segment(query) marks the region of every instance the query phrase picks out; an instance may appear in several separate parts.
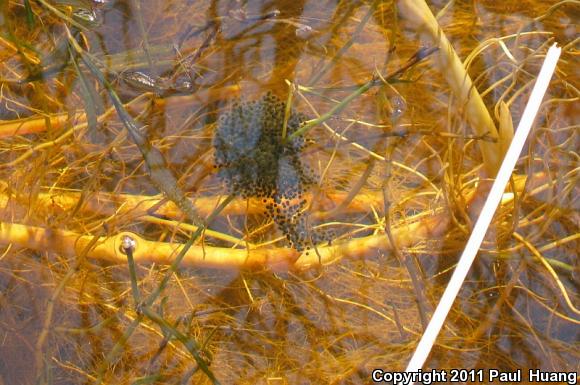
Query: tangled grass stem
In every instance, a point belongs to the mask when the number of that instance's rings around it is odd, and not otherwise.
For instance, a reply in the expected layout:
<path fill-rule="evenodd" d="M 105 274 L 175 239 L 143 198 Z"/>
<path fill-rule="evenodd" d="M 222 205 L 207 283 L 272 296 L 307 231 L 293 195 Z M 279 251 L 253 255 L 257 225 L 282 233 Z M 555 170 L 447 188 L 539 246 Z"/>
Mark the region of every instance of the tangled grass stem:
<path fill-rule="evenodd" d="M 145 161 L 148 167 L 150 177 L 154 185 L 179 207 L 195 225 L 205 228 L 205 224 L 191 203 L 185 196 L 182 190 L 179 188 L 177 180 L 170 171 L 164 158 L 161 152 L 153 146 L 145 136 L 141 134 L 138 125 L 124 107 L 118 96 L 111 85 L 105 78 L 102 72 L 99 70 L 73 37 L 67 28 L 68 37 L 70 44 L 81 57 L 83 61 L 98 80 L 107 90 L 111 100 L 122 122 L 142 154 Z"/>
<path fill-rule="evenodd" d="M 459 57 L 424 0 L 400 0 L 398 4 L 403 15 L 414 23 L 419 33 L 424 31 L 434 45 L 439 48 L 439 54 L 434 62 L 449 84 L 453 92 L 465 109 L 465 115 L 477 135 L 482 137 L 487 136 L 497 140 L 498 134 L 495 125 L 480 95 L 472 82 L 471 78 L 465 69 Z M 495 176 L 502 160 L 500 154 L 498 144 L 483 141 L 479 144 L 488 176 Z"/>
<path fill-rule="evenodd" d="M 332 117 L 339 113 L 349 105 L 354 100 L 366 92 L 373 87 L 384 82 L 394 81 L 398 77 L 404 73 L 410 68 L 422 61 L 437 51 L 437 48 L 432 47 L 430 48 L 420 49 L 409 59 L 405 65 L 391 73 L 385 76 L 380 76 L 379 74 L 375 74 L 369 81 L 361 85 L 339 103 L 337 104 L 326 113 L 313 120 L 308 121 L 295 132 L 288 137 L 293 139 L 306 133 L 313 128 L 325 122 Z"/>

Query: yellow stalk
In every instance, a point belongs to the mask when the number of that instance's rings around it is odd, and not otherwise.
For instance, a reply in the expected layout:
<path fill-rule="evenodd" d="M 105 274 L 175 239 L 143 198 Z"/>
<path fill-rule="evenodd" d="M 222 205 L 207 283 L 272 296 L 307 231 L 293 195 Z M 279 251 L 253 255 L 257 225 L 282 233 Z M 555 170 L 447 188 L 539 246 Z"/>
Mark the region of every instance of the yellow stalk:
<path fill-rule="evenodd" d="M 330 245 L 318 247 L 316 251 L 311 250 L 300 255 L 296 250 L 290 248 L 236 249 L 199 245 L 193 245 L 187 251 L 182 261 L 181 266 L 207 267 L 225 269 L 262 269 L 285 270 L 289 268 L 304 269 L 335 263 L 344 257 L 360 258 L 368 255 L 369 250 L 376 249 L 383 251 L 390 249 L 389 241 L 383 234 L 379 234 Z M 12 223 L 0 223 L 0 244 L 9 244 L 34 250 L 55 252 L 67 256 L 78 256 L 94 239 L 93 235 L 83 235 L 70 231 L 45 228 Z M 99 237 L 92 248 L 86 253 L 86 257 L 121 264 L 126 263 L 127 257 L 122 251 L 122 241 L 124 237 L 130 237 L 136 242 L 133 256 L 136 263 L 153 263 L 169 265 L 183 248 L 183 244 L 149 241 L 131 232 L 122 232 L 108 237 Z M 419 221 L 406 220 L 405 223 L 393 229 L 393 235 L 400 247 L 406 247 L 416 243 L 421 238 L 428 239 L 441 234 L 446 228 L 448 215 L 442 211 L 437 215 L 423 218 Z"/>
<path fill-rule="evenodd" d="M 258 269 L 265 268 L 280 270 L 290 268 L 304 269 L 335 263 L 346 257 L 355 258 L 366 257 L 371 250 L 391 250 L 391 245 L 382 232 L 375 235 L 337 242 L 330 245 L 320 245 L 316 249 L 301 253 L 289 248 L 260 248 L 238 249 L 200 245 L 194 245 L 187 252 L 182 264 L 189 266 L 208 267 L 226 269 L 231 268 Z M 48 250 L 70 256 L 79 255 L 88 243 L 95 238 L 91 235 L 83 235 L 71 231 L 38 227 L 12 223 L 0 223 L 0 243 L 42 251 Z M 95 247 L 88 252 L 87 257 L 117 263 L 126 263 L 126 257 L 121 250 L 120 245 L 123 236 L 130 236 L 136 243 L 134 258 L 136 263 L 170 264 L 183 246 L 183 244 L 148 241 L 133 233 L 124 232 L 111 236 L 98 238 Z M 444 209 L 437 209 L 433 215 L 418 214 L 401 220 L 392 227 L 392 235 L 398 247 L 411 247 L 421 240 L 428 240 L 442 235 L 448 229 L 449 215 Z M 68 193 L 60 195 L 41 194 L 37 202 L 42 205 L 51 203 L 51 209 L 60 206 L 61 211 L 76 205 L 81 193 Z M 152 198 L 143 203 L 142 197 L 131 197 L 123 207 L 123 210 L 141 210 L 154 205 L 157 200 Z M 199 198 L 195 203 L 201 207 L 215 207 L 216 197 Z M 226 207 L 234 207 L 232 214 L 247 208 L 244 200 L 236 200 Z M 522 176 L 515 179 L 515 187 L 519 191 L 525 187 L 526 178 Z M 0 206 L 5 207 L 8 202 L 8 197 L 0 194 Z M 96 206 L 102 205 L 103 201 L 99 199 L 93 199 Z M 142 208 L 130 207 L 133 202 Z M 510 203 L 508 194 L 504 204 Z M 358 208 L 364 212 L 369 206 Z M 382 198 L 379 193 L 375 199 Z M 220 214 L 226 215 L 226 210 Z M 542 180 L 546 177 L 539 175 Z M 258 201 L 255 208 L 259 207 Z"/>
<path fill-rule="evenodd" d="M 423 0 L 400 0 L 398 4 L 401 14 L 415 24 L 418 31 L 422 31 L 433 44 L 439 48 L 439 52 L 433 56 L 433 61 L 437 66 L 452 90 L 459 103 L 464 109 L 464 113 L 476 136 L 498 139 L 498 134 L 493 121 L 481 97 L 475 88 L 471 79 L 458 56 L 443 32 L 431 10 Z M 502 160 L 499 144 L 485 141 L 479 141 L 479 147 L 482 154 L 485 169 L 489 177 L 495 176 Z"/>

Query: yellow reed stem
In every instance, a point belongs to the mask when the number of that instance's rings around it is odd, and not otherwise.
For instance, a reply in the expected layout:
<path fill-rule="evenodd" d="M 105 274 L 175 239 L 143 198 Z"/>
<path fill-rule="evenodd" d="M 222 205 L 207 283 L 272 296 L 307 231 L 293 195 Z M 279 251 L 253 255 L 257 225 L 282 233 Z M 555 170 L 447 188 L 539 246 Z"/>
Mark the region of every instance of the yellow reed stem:
<path fill-rule="evenodd" d="M 399 0 L 398 5 L 402 15 L 414 23 L 418 31 L 422 31 L 432 43 L 439 48 L 439 52 L 433 55 L 433 60 L 448 83 L 458 101 L 458 105 L 463 107 L 465 116 L 477 136 L 486 137 L 497 139 L 498 135 L 495 125 L 482 99 L 457 54 L 443 32 L 431 10 L 423 0 Z M 485 169 L 489 177 L 495 177 L 502 160 L 499 145 L 488 141 L 479 141 L 479 147 L 482 154 Z"/>
<path fill-rule="evenodd" d="M 103 192 L 98 192 L 85 197 L 83 205 L 77 209 L 81 212 L 98 214 L 107 216 L 114 215 L 131 215 L 133 218 L 151 214 L 153 209 L 155 214 L 171 218 L 180 218 L 181 212 L 174 203 L 168 201 L 164 204 L 160 205 L 163 198 L 156 196 L 121 194 L 114 194 Z M 51 189 L 51 192 L 39 192 L 35 201 L 35 212 L 67 213 L 76 208 L 82 195 L 82 191 Z M 383 207 L 383 197 L 381 191 L 360 191 L 344 209 L 343 213 L 367 212 L 370 207 Z M 247 199 L 235 199 L 222 211 L 222 215 L 264 214 L 264 205 L 261 199 L 255 198 Z M 204 196 L 191 199 L 199 214 L 207 217 L 219 202 L 220 196 Z M 543 185 L 547 177 L 544 173 L 536 173 L 528 186 L 530 196 L 542 192 L 549 185 Z M 337 206 L 346 199 L 348 192 L 325 192 L 328 203 Z M 405 200 L 405 207 L 421 208 L 424 201 L 419 193 L 416 196 Z M 515 176 L 514 180 L 517 192 L 522 190 L 526 181 L 526 176 Z M 0 192 L 0 213 L 7 206 L 9 198 L 6 194 Z M 506 192 L 501 204 L 505 204 L 513 199 L 513 194 Z M 305 198 L 308 202 L 312 202 L 314 198 L 313 193 L 306 193 Z M 314 218 L 318 215 L 325 216 L 325 211 L 313 212 Z"/>
<path fill-rule="evenodd" d="M 181 265 L 186 266 L 221 268 L 265 268 L 280 269 L 287 268 L 296 258 L 298 254 L 295 250 L 287 248 L 278 248 L 254 250 L 243 250 L 197 245 L 193 245 L 186 253 Z M 0 243 L 42 251 L 50 250 L 65 256 L 76 256 L 80 254 L 94 237 L 90 235 L 82 235 L 74 232 L 10 223 L 0 223 Z M 112 236 L 99 238 L 92 249 L 86 254 L 87 258 L 102 260 L 114 263 L 126 263 L 126 255 L 122 253 L 121 242 L 124 236 L 128 236 L 135 240 L 136 244 L 133 256 L 136 263 L 154 263 L 167 265 L 171 264 L 182 248 L 183 244 L 148 241 L 133 233 L 123 232 Z"/>
<path fill-rule="evenodd" d="M 345 257 L 361 258 L 374 249 L 384 251 L 390 249 L 389 240 L 381 234 L 356 239 L 328 246 L 318 247 L 316 253 L 313 249 L 301 254 L 290 248 L 245 249 L 241 250 L 201 245 L 194 245 L 187 252 L 181 264 L 183 266 L 207 267 L 225 269 L 260 269 L 285 270 L 289 268 L 305 269 L 334 263 Z M 94 237 L 90 235 L 82 235 L 74 232 L 12 223 L 0 223 L 0 244 L 12 244 L 12 246 L 29 248 L 33 250 L 57 252 L 65 256 L 79 256 L 90 242 L 94 242 Z M 87 258 L 108 261 L 114 263 L 126 263 L 126 255 L 122 253 L 121 242 L 124 237 L 131 237 L 136 243 L 133 256 L 136 263 L 144 263 L 171 264 L 183 246 L 183 244 L 148 241 L 133 233 L 123 232 L 109 237 L 100 237 L 86 254 Z M 439 236 L 447 227 L 446 213 L 441 213 L 415 222 L 407 220 L 406 223 L 393 229 L 393 235 L 400 247 L 410 246 L 420 240 Z"/>
<path fill-rule="evenodd" d="M 0 138 L 43 132 L 46 130 L 48 118 L 53 129 L 60 129 L 69 121 L 75 121 L 79 125 L 86 122 L 86 113 L 80 110 L 73 113 L 72 119 L 68 113 L 53 114 L 48 116 L 36 115 L 26 118 L 7 121 L 0 121 Z M 175 96 L 162 99 L 156 99 L 157 105 L 162 106 L 166 104 L 174 106 L 179 105 L 189 105 L 195 103 L 210 103 L 223 97 L 223 95 L 230 95 L 234 96 L 238 94 L 240 90 L 239 86 L 235 85 L 214 89 L 199 90 L 195 95 Z M 124 106 L 130 111 L 139 111 L 144 109 L 152 94 L 148 93 L 144 93 L 134 100 Z"/>
<path fill-rule="evenodd" d="M 388 237 L 381 233 L 375 235 L 337 242 L 301 253 L 289 248 L 262 248 L 236 249 L 199 245 L 195 245 L 189 249 L 183 261 L 186 266 L 210 267 L 225 269 L 231 268 L 284 270 L 289 268 L 304 269 L 335 263 L 345 257 L 358 258 L 366 256 L 374 250 L 384 252 L 392 249 Z M 83 235 L 70 231 L 7 223 L 0 223 L 0 243 L 42 251 L 50 250 L 68 256 L 78 255 L 95 238 L 90 235 Z M 135 263 L 144 263 L 170 264 L 183 246 L 182 244 L 148 241 L 136 234 L 125 232 L 109 237 L 99 237 L 95 247 L 88 252 L 87 258 L 104 260 L 115 263 L 126 263 L 126 256 L 121 252 L 120 243 L 123 236 L 129 236 L 137 242 L 134 254 Z M 450 216 L 442 208 L 429 215 L 423 213 L 401 220 L 392 227 L 393 238 L 399 247 L 410 247 L 422 240 L 427 240 L 439 237 L 447 230 Z M 63 210 L 75 207 L 80 196 L 79 192 L 67 192 L 61 195 L 42 193 L 36 201 L 40 204 L 50 204 Z M 145 212 L 147 208 L 156 204 L 159 200 L 152 198 L 141 202 L 141 198 L 127 195 L 123 209 L 128 212 L 134 203 L 133 209 Z M 248 207 L 262 210 L 261 202 L 257 200 L 249 207 L 244 200 L 236 200 L 227 206 L 234 208 L 228 213 L 245 213 Z M 219 197 L 198 198 L 195 203 L 206 210 L 212 210 Z M 363 210 L 368 210 L 368 195 L 359 196 L 351 204 L 366 204 Z M 103 206 L 103 201 L 98 199 L 88 199 L 83 211 L 88 206 Z M 518 177 L 515 181 L 516 190 L 521 190 L 525 185 L 525 177 Z M 5 207 L 9 199 L 4 195 L 0 195 L 0 207 Z M 381 193 L 373 199 L 382 199 Z"/>
<path fill-rule="evenodd" d="M 78 210 L 85 213 L 93 213 L 107 216 L 114 215 L 129 215 L 133 217 L 138 217 L 153 213 L 167 217 L 178 219 L 182 214 L 175 204 L 169 201 L 159 206 L 163 199 L 159 196 L 153 196 L 105 193 L 93 193 L 85 198 L 83 204 Z M 35 202 L 36 212 L 43 212 L 64 213 L 69 212 L 77 206 L 82 195 L 81 191 L 56 191 L 42 192 L 37 195 Z M 235 199 L 223 210 L 222 215 L 233 215 L 260 214 L 265 212 L 265 208 L 261 199 L 255 198 L 247 199 Z M 346 213 L 365 212 L 370 207 L 382 207 L 382 197 L 379 193 L 367 191 L 368 192 L 359 192 L 342 212 Z M 206 196 L 191 199 L 199 214 L 207 216 L 220 200 L 220 196 Z M 333 192 L 325 194 L 328 202 L 335 206 L 340 204 L 347 196 L 347 192 Z M 0 212 L 6 207 L 9 197 L 0 192 Z M 419 195 L 416 200 L 410 199 L 406 202 L 406 207 L 412 206 L 421 207 Z M 304 197 L 309 203 L 314 199 L 313 194 L 309 193 Z M 321 216 L 325 212 L 320 212 Z"/>
<path fill-rule="evenodd" d="M 18 119 L 4 122 L 0 122 L 0 138 L 43 132 L 46 130 L 47 124 L 47 119 L 49 120 L 52 127 L 57 128 L 61 128 L 69 121 L 76 121 L 80 120 L 85 121 L 85 112 L 75 112 L 72 117 L 65 113 L 52 115 L 47 117 L 39 116 L 35 116 L 28 118 Z"/>

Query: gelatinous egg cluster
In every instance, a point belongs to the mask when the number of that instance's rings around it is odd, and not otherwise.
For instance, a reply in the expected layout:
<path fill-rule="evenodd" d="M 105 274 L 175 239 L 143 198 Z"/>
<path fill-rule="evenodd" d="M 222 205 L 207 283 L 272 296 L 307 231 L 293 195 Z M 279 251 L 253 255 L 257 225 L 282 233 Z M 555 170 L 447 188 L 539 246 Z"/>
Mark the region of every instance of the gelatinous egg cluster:
<path fill-rule="evenodd" d="M 219 118 L 213 141 L 215 151 L 214 160 L 220 179 L 224 181 L 230 193 L 244 198 L 255 197 L 261 198 L 269 215 L 296 250 L 302 251 L 312 243 L 316 243 L 322 239 L 316 232 L 309 231 L 308 218 L 305 213 L 306 205 L 304 194 L 307 186 L 313 184 L 313 175 L 300 158 L 305 145 L 304 137 L 289 138 L 291 134 L 297 131 L 306 118 L 303 114 L 292 111 L 287 121 L 285 138 L 283 138 L 283 128 L 285 117 L 285 104 L 270 92 L 256 101 L 234 103 L 230 110 Z"/>

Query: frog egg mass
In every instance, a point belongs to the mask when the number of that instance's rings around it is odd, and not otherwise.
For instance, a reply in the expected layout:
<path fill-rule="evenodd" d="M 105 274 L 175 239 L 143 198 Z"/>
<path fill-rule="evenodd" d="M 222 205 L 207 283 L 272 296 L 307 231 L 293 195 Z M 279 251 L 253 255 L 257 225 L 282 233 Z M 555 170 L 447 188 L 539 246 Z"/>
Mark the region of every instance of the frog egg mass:
<path fill-rule="evenodd" d="M 305 146 L 304 137 L 289 138 L 306 120 L 305 115 L 291 110 L 287 123 L 285 141 L 283 137 L 283 130 L 285 115 L 285 103 L 272 94 L 268 93 L 256 101 L 234 103 L 230 109 L 219 118 L 213 141 L 215 166 L 218 170 L 218 176 L 226 185 L 229 193 L 243 198 L 256 197 L 261 198 L 269 216 L 277 225 L 291 245 L 298 251 L 304 250 L 311 243 L 315 243 L 323 238 L 308 229 L 304 192 L 314 181 L 311 170 L 301 161 L 301 153 Z"/>

